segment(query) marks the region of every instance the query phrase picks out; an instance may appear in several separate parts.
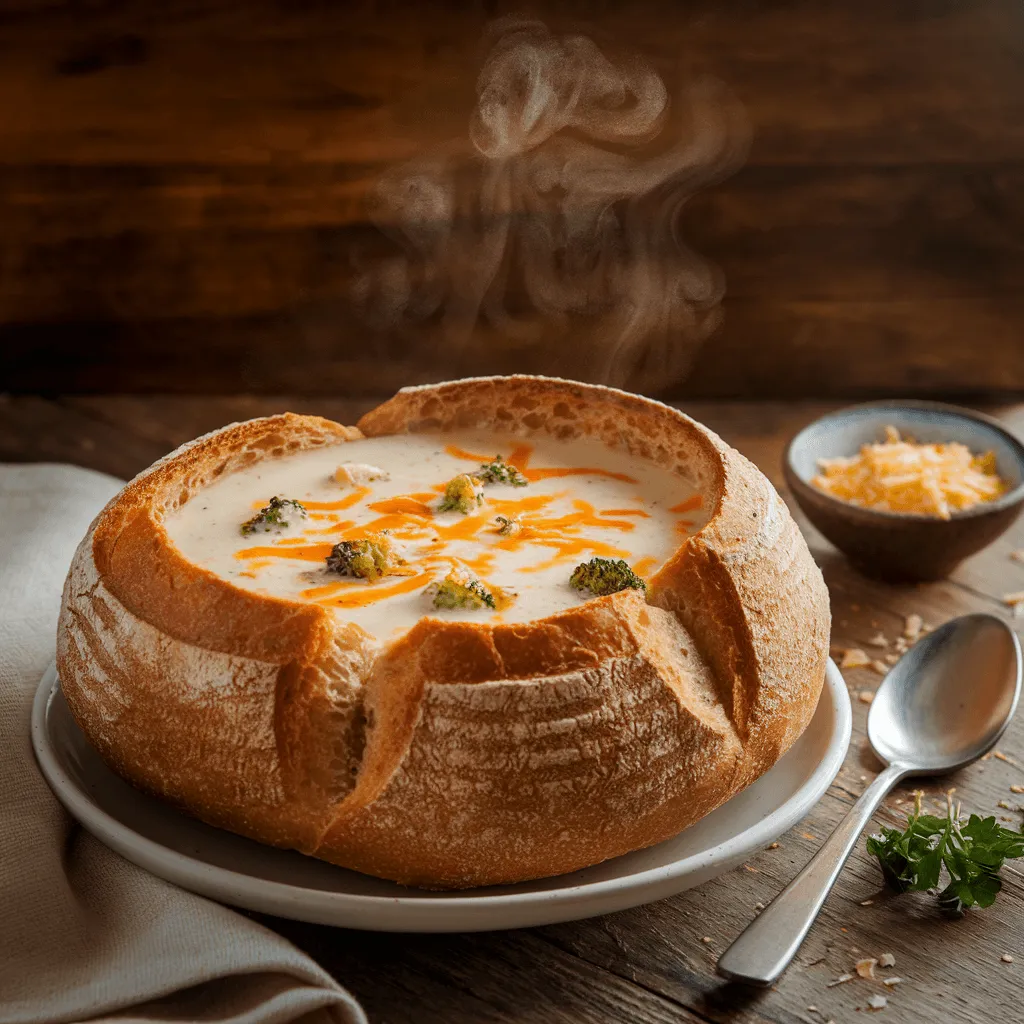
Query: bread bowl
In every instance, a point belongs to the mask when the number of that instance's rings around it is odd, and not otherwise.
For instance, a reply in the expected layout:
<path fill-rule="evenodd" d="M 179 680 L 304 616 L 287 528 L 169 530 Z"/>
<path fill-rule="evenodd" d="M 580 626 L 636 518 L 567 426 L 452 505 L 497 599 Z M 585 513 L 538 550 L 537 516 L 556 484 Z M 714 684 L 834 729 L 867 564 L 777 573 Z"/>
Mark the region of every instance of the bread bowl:
<path fill-rule="evenodd" d="M 537 377 L 495 377 L 405 389 L 350 427 L 290 413 L 233 425 L 186 444 L 134 479 L 98 516 L 78 549 L 65 586 L 58 636 L 58 665 L 66 698 L 80 726 L 108 764 L 132 783 L 219 827 L 401 883 L 436 888 L 463 888 L 560 874 L 661 841 L 702 817 L 771 767 L 810 721 L 823 683 L 831 623 L 823 580 L 784 504 L 762 474 L 710 431 L 666 405 L 611 389 Z M 477 544 L 484 569 L 515 574 L 518 596 L 508 608 L 434 609 L 425 594 L 454 541 Z M 451 443 L 481 436 L 530 477 L 528 489 L 486 488 L 482 510 L 441 512 L 428 493 L 402 494 L 410 480 L 431 479 L 438 499 L 450 467 L 471 473 L 478 455 Z M 325 547 L 402 512 L 406 497 L 422 506 L 391 526 L 407 557 L 396 579 L 325 578 Z M 633 552 L 654 550 L 646 566 L 646 592 L 633 588 L 590 599 L 567 585 L 574 564 L 593 551 Z M 260 536 L 240 535 L 239 527 L 283 482 L 333 500 L 305 500 L 307 519 Z M 527 501 L 519 547 L 494 529 L 493 511 Z M 366 481 L 368 454 L 391 466 L 383 499 Z M 578 496 L 586 486 L 632 507 L 600 508 Z M 524 548 L 545 553 L 541 572 L 529 578 L 518 555 Z M 557 503 L 590 508 L 570 522 Z M 591 467 L 574 468 L 582 444 Z"/>

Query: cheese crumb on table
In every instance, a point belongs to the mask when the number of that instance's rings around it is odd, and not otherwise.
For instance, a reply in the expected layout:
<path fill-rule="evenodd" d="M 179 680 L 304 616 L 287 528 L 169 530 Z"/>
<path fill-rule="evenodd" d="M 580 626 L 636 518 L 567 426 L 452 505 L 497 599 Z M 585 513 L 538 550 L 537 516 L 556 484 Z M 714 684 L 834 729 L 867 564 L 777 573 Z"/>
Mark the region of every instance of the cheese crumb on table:
<path fill-rule="evenodd" d="M 871 660 L 864 651 L 858 648 L 848 648 L 843 651 L 840 668 L 854 668 L 867 666 L 871 664 Z"/>
<path fill-rule="evenodd" d="M 855 965 L 855 970 L 858 976 L 865 979 L 869 979 L 873 980 L 875 976 L 874 970 L 878 963 L 878 960 L 874 958 L 866 958 L 858 961 Z"/>
<path fill-rule="evenodd" d="M 920 444 L 902 438 L 894 427 L 887 425 L 885 442 L 863 445 L 856 456 L 818 459 L 820 472 L 810 480 L 813 486 L 835 498 L 864 508 L 949 519 L 953 513 L 998 498 L 1006 489 L 1006 484 L 997 474 L 994 452 L 976 455 L 960 442 Z"/>

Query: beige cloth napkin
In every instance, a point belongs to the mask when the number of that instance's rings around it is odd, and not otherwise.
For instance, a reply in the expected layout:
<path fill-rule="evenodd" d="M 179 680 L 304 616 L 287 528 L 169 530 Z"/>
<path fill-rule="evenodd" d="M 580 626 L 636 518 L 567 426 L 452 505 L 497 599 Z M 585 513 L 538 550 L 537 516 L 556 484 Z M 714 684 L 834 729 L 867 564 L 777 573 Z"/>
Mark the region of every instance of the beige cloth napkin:
<path fill-rule="evenodd" d="M 35 688 L 54 655 L 54 638 L 62 584 L 75 547 L 94 515 L 120 485 L 110 477 L 67 466 L 0 466 L 0 1024 L 78 1021 L 200 1021 L 263 1024 L 300 1020 L 322 1024 L 366 1024 L 357 1002 L 314 962 L 281 937 L 233 911 L 164 882 L 122 859 L 85 832 L 62 808 L 39 773 L 29 743 L 30 710 Z"/>

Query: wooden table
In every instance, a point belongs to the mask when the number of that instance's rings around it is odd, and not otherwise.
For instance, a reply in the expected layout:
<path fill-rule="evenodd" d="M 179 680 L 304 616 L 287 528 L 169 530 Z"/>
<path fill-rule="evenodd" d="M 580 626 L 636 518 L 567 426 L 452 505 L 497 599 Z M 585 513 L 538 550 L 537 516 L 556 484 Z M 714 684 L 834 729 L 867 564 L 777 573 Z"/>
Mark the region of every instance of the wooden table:
<path fill-rule="evenodd" d="M 605 1024 L 629 1022 L 845 1022 L 861 1020 L 871 994 L 889 997 L 881 1021 L 1016 1022 L 1024 1020 L 1020 990 L 1024 959 L 1024 886 L 1019 868 L 1004 867 L 1004 890 L 993 907 L 954 921 L 943 919 L 930 895 L 895 896 L 881 889 L 879 870 L 860 847 L 852 859 L 793 966 L 773 990 L 751 993 L 727 985 L 715 976 L 715 958 L 755 913 L 756 904 L 768 902 L 809 857 L 878 769 L 863 738 L 868 696 L 880 680 L 871 668 L 847 671 L 854 706 L 854 738 L 844 766 L 828 793 L 807 819 L 743 866 L 699 888 L 655 904 L 593 920 L 514 932 L 445 936 L 372 935 L 268 918 L 267 923 L 305 949 L 354 992 L 376 1024 L 468 1024 L 474 1022 Z M 62 460 L 129 477 L 175 445 L 228 421 L 285 409 L 321 413 L 349 423 L 374 402 L 324 399 L 97 396 L 49 399 L 0 395 L 0 460 Z M 1008 615 L 1001 594 L 1024 589 L 1024 566 L 1008 556 L 1024 544 L 1024 523 L 960 569 L 951 581 L 921 586 L 888 587 L 863 579 L 801 519 L 831 591 L 836 647 L 864 647 L 879 630 L 894 641 L 912 612 L 934 625 L 963 612 L 981 610 Z M 685 410 L 713 428 L 761 467 L 781 490 L 780 456 L 787 437 L 828 407 L 817 403 L 693 403 Z M 1018 802 L 1010 787 L 1024 781 L 1024 716 L 1020 716 L 1001 743 L 1000 754 L 959 774 L 924 786 L 927 804 L 944 803 L 945 787 L 954 786 L 966 809 L 999 815 L 1019 827 Z M 860 978 L 828 988 L 859 959 L 892 952 L 902 983 L 890 988 Z M 892 794 L 878 820 L 901 822 L 909 804 L 909 786 Z M 1024 405 L 993 411 L 1024 431 Z"/>

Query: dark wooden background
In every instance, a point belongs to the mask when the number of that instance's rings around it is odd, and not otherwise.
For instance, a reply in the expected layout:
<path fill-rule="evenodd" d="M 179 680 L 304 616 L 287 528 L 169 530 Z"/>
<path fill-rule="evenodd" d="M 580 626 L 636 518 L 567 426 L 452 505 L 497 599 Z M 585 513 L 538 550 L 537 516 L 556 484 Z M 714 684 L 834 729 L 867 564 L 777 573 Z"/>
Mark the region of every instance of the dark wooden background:
<path fill-rule="evenodd" d="M 522 348 L 485 335 L 457 358 L 424 333 L 379 337 L 352 314 L 352 248 L 375 232 L 367 220 L 367 192 L 383 171 L 465 132 L 486 22 L 524 4 L 234 0 L 70 3 L 8 0 L 0 4 L 0 391 L 128 391 L 380 394 L 406 383 L 465 373 L 514 370 L 590 376 L 585 327 L 570 322 L 540 344 Z M 552 2 L 532 8 L 558 32 L 573 28 L 646 54 L 669 77 L 711 74 L 728 84 L 745 107 L 754 133 L 749 159 L 741 172 L 697 196 L 682 213 L 683 236 L 723 268 L 728 284 L 723 327 L 703 347 L 687 379 L 662 381 L 665 393 L 690 397 L 1005 393 L 1024 389 L 1024 9 L 1018 0 L 790 0 L 633 0 L 626 2 Z"/>

